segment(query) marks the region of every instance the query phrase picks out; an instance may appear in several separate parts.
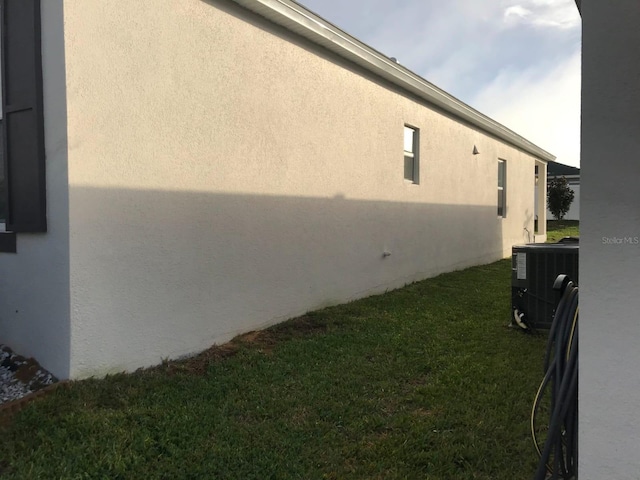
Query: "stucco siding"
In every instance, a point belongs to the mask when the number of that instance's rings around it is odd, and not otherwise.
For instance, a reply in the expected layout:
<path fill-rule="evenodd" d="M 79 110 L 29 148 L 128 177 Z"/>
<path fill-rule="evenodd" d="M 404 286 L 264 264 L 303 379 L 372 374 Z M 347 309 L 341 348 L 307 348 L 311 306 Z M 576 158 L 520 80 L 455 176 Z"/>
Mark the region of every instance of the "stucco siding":
<path fill-rule="evenodd" d="M 569 186 L 574 192 L 574 200 L 571 205 L 569 210 L 564 218 L 567 220 L 580 220 L 580 185 L 579 181 L 571 181 Z M 549 219 L 554 217 L 548 214 Z"/>
<path fill-rule="evenodd" d="M 17 234 L 17 253 L 0 253 L 0 340 L 22 355 L 36 357 L 38 361 L 55 375 L 66 379 L 69 375 L 69 353 L 70 347 L 69 298 L 68 201 L 67 173 L 65 76 L 62 0 L 46 0 L 41 6 L 42 29 L 43 88 L 45 129 L 46 175 L 48 232 L 40 234 Z"/>
<path fill-rule="evenodd" d="M 108 2 L 85 0 L 65 3 L 69 139 L 71 322 L 71 376 L 79 377 L 158 363 L 162 358 L 191 353 L 239 334 L 316 308 L 380 292 L 446 271 L 507 257 L 512 244 L 533 240 L 534 158 L 421 103 L 329 53 L 226 1 L 118 2 L 118 9 Z M 420 184 L 413 185 L 403 179 L 403 124 L 420 128 Z M 507 218 L 497 216 L 497 159 L 507 160 Z"/>

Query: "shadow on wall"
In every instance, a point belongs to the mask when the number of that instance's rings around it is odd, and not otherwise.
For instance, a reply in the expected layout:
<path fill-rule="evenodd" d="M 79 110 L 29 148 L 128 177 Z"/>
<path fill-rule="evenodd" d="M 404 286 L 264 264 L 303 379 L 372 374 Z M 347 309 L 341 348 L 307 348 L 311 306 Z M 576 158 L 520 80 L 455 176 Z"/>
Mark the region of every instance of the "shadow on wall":
<path fill-rule="evenodd" d="M 496 217 L 495 207 L 462 206 L 351 200 L 343 198 L 313 198 L 86 188 L 75 187 L 70 190 L 72 312 L 75 339 L 88 349 L 84 365 L 92 375 L 103 366 L 119 363 L 118 348 L 129 345 L 128 357 L 121 367 L 127 369 L 159 362 L 161 358 L 194 352 L 248 330 L 261 327 L 317 308 L 380 292 L 447 271 L 496 260 L 503 256 L 501 222 Z"/>

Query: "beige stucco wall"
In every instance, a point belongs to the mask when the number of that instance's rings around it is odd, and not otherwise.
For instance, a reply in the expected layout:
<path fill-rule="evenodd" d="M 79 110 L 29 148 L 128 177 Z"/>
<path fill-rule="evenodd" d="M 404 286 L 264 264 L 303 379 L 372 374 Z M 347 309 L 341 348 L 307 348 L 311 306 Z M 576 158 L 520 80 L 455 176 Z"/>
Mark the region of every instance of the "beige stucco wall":
<path fill-rule="evenodd" d="M 61 378 L 67 378 L 70 372 L 69 255 L 69 231 L 67 173 L 67 156 L 64 39 L 62 0 L 48 0 L 41 3 L 42 31 L 43 88 L 45 132 L 47 207 L 48 231 L 44 234 L 17 234 L 17 253 L 0 253 L 0 341 L 24 356 L 33 356 L 50 371 Z"/>
<path fill-rule="evenodd" d="M 534 193 L 534 158 L 396 92 L 310 44 L 225 1 L 175 0 L 140 2 L 79 0 L 65 2 L 69 152 L 71 324 L 71 376 L 80 377 L 149 365 L 226 341 L 239 333 L 267 325 L 316 308 L 379 292 L 446 271 L 495 260 L 510 254 L 511 245 L 533 239 Z M 411 185 L 403 180 L 403 124 L 420 127 L 420 185 Z M 508 216 L 497 217 L 497 158 L 507 160 Z M 474 144 L 481 154 L 471 155 Z"/>

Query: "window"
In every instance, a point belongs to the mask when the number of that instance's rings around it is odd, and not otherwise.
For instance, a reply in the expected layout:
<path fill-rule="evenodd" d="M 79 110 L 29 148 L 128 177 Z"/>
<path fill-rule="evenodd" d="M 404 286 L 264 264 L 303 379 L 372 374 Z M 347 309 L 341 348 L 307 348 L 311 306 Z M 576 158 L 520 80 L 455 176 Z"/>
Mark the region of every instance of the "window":
<path fill-rule="evenodd" d="M 410 181 L 415 184 L 419 184 L 419 130 L 415 128 L 405 125 L 404 128 L 404 179 Z"/>
<path fill-rule="evenodd" d="M 40 14 L 40 0 L 0 0 L 0 38 L 2 93 L 1 149 L 0 186 L 0 222 L 5 223 L 6 230 L 12 232 L 46 232 L 44 127 L 43 112 Z"/>
<path fill-rule="evenodd" d="M 498 193 L 497 212 L 498 216 L 505 218 L 506 216 L 506 161 L 502 160 L 498 160 Z"/>

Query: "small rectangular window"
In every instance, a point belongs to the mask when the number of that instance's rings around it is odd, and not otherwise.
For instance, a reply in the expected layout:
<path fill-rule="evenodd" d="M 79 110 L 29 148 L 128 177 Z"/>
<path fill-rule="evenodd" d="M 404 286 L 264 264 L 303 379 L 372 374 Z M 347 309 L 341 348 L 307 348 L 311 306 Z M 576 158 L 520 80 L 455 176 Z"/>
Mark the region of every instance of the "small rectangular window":
<path fill-rule="evenodd" d="M 415 184 L 419 184 L 419 130 L 415 128 L 404 125 L 404 179 L 410 181 Z"/>
<path fill-rule="evenodd" d="M 505 218 L 506 216 L 506 161 L 502 160 L 498 160 L 498 193 L 497 212 L 498 216 Z"/>

